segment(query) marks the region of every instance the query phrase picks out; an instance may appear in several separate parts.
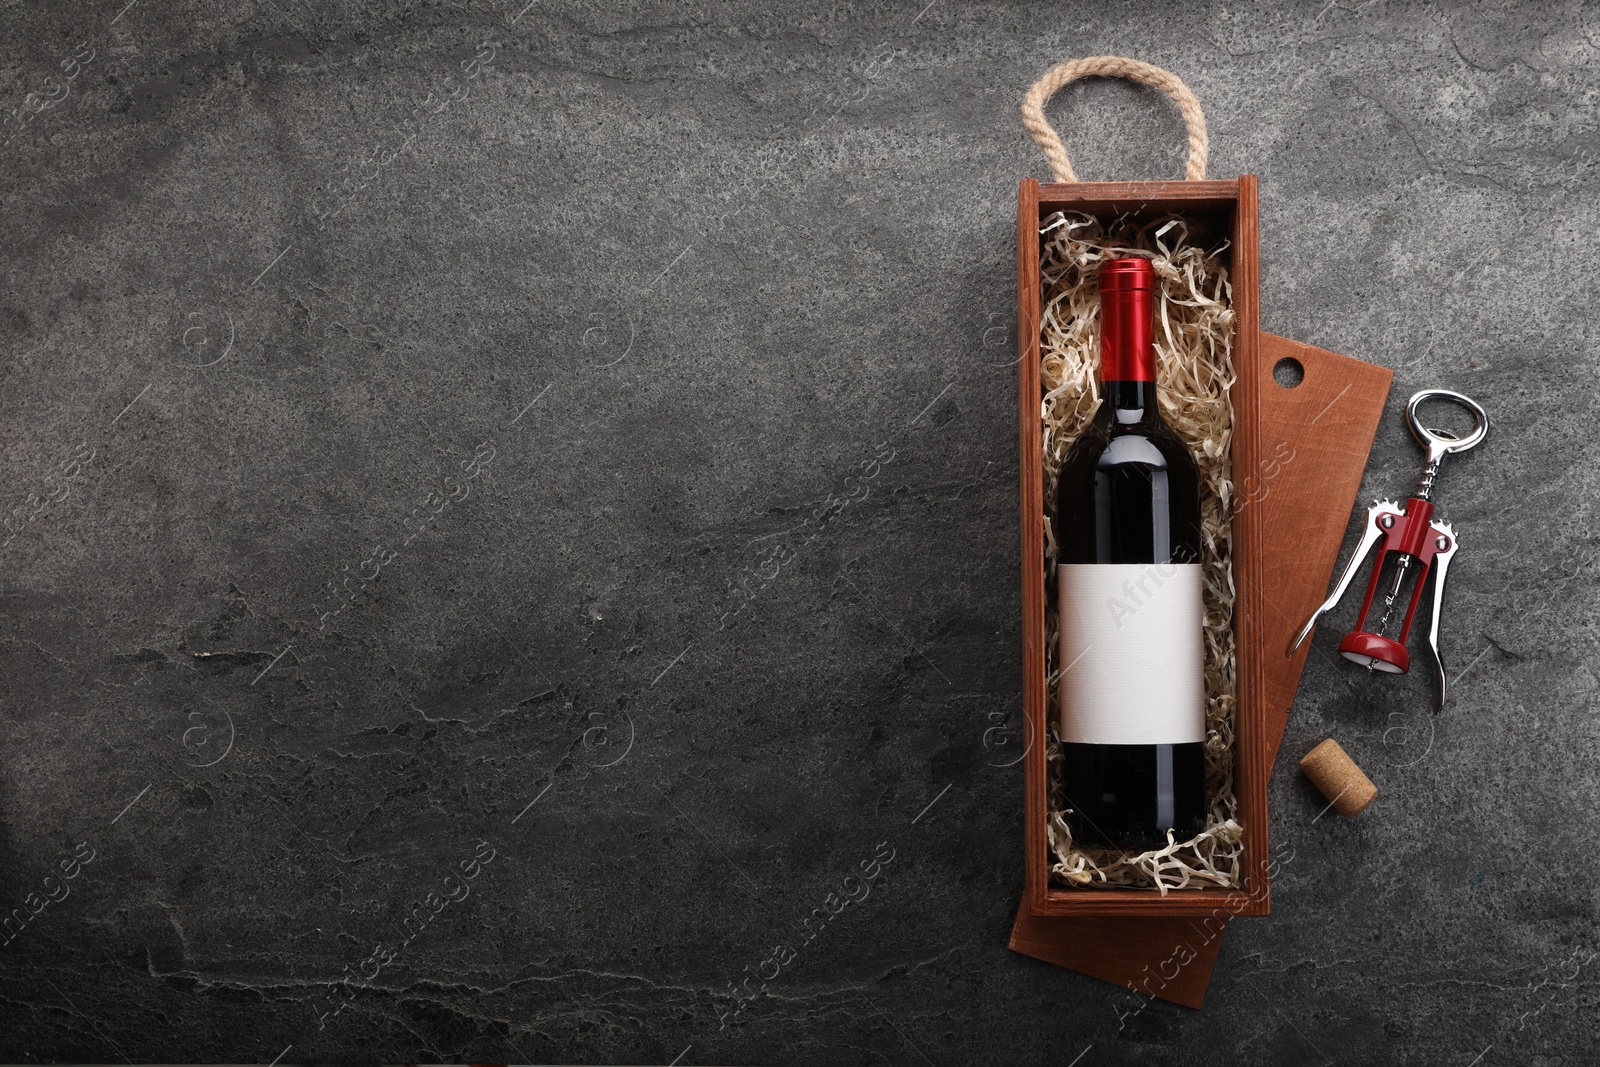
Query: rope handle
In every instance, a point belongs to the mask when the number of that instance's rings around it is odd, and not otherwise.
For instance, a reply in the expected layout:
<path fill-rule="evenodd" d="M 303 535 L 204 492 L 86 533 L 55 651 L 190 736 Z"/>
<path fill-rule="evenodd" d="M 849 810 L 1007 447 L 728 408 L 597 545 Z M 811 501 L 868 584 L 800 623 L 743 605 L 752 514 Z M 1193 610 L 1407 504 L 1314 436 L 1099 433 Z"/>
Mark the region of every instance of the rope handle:
<path fill-rule="evenodd" d="M 1044 104 L 1060 89 L 1072 81 L 1091 76 L 1117 77 L 1152 87 L 1166 94 L 1178 108 L 1186 124 L 1189 150 L 1185 175 L 1186 180 L 1204 180 L 1208 158 L 1208 139 L 1204 116 L 1197 98 L 1181 79 L 1167 70 L 1133 59 L 1117 56 L 1094 56 L 1064 62 L 1049 71 L 1030 87 L 1021 104 L 1023 124 L 1046 157 L 1057 180 L 1064 182 L 1078 181 L 1062 141 L 1044 116 Z"/>

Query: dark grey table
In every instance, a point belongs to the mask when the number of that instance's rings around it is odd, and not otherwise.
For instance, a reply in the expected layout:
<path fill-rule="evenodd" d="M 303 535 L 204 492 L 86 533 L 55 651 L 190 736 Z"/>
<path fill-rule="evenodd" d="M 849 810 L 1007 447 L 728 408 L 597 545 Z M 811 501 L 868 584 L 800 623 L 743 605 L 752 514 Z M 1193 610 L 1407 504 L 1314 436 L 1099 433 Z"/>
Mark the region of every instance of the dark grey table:
<path fill-rule="evenodd" d="M 126 0 L 60 5 L 5 0 L 0 48 L 0 344 L 6 528 L 0 558 L 0 887 L 11 922 L 0 958 L 0 1057 L 14 1061 L 537 1060 L 705 1063 L 1581 1063 L 1597 1037 L 1594 366 L 1600 15 L 1593 6 L 1227 5 L 629 5 Z M 1443 631 L 1457 702 L 1433 719 L 1425 676 L 1372 679 L 1330 655 L 1349 608 L 1320 632 L 1272 786 L 1273 836 L 1295 850 L 1274 888 L 1274 914 L 1230 927 L 1206 1008 L 1193 1013 L 1008 953 L 1004 943 L 1020 890 L 1021 782 L 1004 744 L 1019 701 L 1013 229 L 1016 181 L 1046 169 L 1017 121 L 1020 92 L 1054 62 L 1095 53 L 1133 54 L 1182 74 L 1209 109 L 1213 175 L 1261 175 L 1264 327 L 1397 369 L 1364 494 L 1404 493 L 1421 466 L 1396 417 L 1405 394 L 1439 384 L 1474 394 L 1496 419 L 1489 444 L 1443 471 L 1438 500 L 1463 536 Z M 1182 127 L 1154 93 L 1105 82 L 1069 88 L 1051 108 L 1085 179 L 1177 175 Z M 1356 822 L 1326 816 L 1293 762 L 1329 734 L 1369 769 L 1383 794 Z"/>

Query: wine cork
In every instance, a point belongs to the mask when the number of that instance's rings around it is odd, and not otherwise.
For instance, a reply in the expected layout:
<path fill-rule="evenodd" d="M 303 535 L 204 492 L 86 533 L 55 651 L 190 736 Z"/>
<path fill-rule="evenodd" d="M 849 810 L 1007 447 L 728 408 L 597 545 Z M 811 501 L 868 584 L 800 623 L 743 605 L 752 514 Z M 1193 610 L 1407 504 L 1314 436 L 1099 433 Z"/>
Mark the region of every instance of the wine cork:
<path fill-rule="evenodd" d="M 1301 769 L 1342 816 L 1351 817 L 1361 812 L 1375 799 L 1378 789 L 1336 741 L 1330 738 L 1323 741 L 1306 754 L 1300 762 Z"/>

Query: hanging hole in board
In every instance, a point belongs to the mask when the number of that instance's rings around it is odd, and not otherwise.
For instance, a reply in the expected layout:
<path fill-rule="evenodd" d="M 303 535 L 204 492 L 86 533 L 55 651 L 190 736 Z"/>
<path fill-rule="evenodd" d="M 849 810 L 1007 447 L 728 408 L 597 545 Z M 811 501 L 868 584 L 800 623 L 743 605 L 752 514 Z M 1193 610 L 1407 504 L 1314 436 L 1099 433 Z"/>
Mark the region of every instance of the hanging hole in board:
<path fill-rule="evenodd" d="M 1305 375 L 1304 366 L 1300 361 L 1292 357 L 1286 357 L 1281 359 L 1274 365 L 1272 373 L 1274 379 L 1278 385 L 1286 389 L 1295 388 L 1303 382 Z"/>

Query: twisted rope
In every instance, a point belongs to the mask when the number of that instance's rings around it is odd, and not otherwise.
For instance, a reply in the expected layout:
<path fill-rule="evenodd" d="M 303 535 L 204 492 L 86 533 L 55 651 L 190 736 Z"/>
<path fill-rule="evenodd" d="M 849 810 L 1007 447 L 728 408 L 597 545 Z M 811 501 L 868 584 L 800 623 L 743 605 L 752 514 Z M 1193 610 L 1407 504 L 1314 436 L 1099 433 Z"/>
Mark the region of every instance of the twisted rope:
<path fill-rule="evenodd" d="M 1118 77 L 1152 87 L 1166 94 L 1177 106 L 1187 126 L 1189 152 L 1185 176 L 1189 180 L 1204 180 L 1208 156 L 1208 140 L 1203 112 L 1197 99 L 1182 80 L 1170 72 L 1147 63 L 1119 56 L 1094 56 L 1065 62 L 1048 71 L 1027 92 L 1021 106 L 1024 125 L 1046 157 L 1057 180 L 1064 182 L 1078 181 L 1062 141 L 1044 117 L 1044 105 L 1056 91 L 1072 81 L 1091 76 Z"/>

